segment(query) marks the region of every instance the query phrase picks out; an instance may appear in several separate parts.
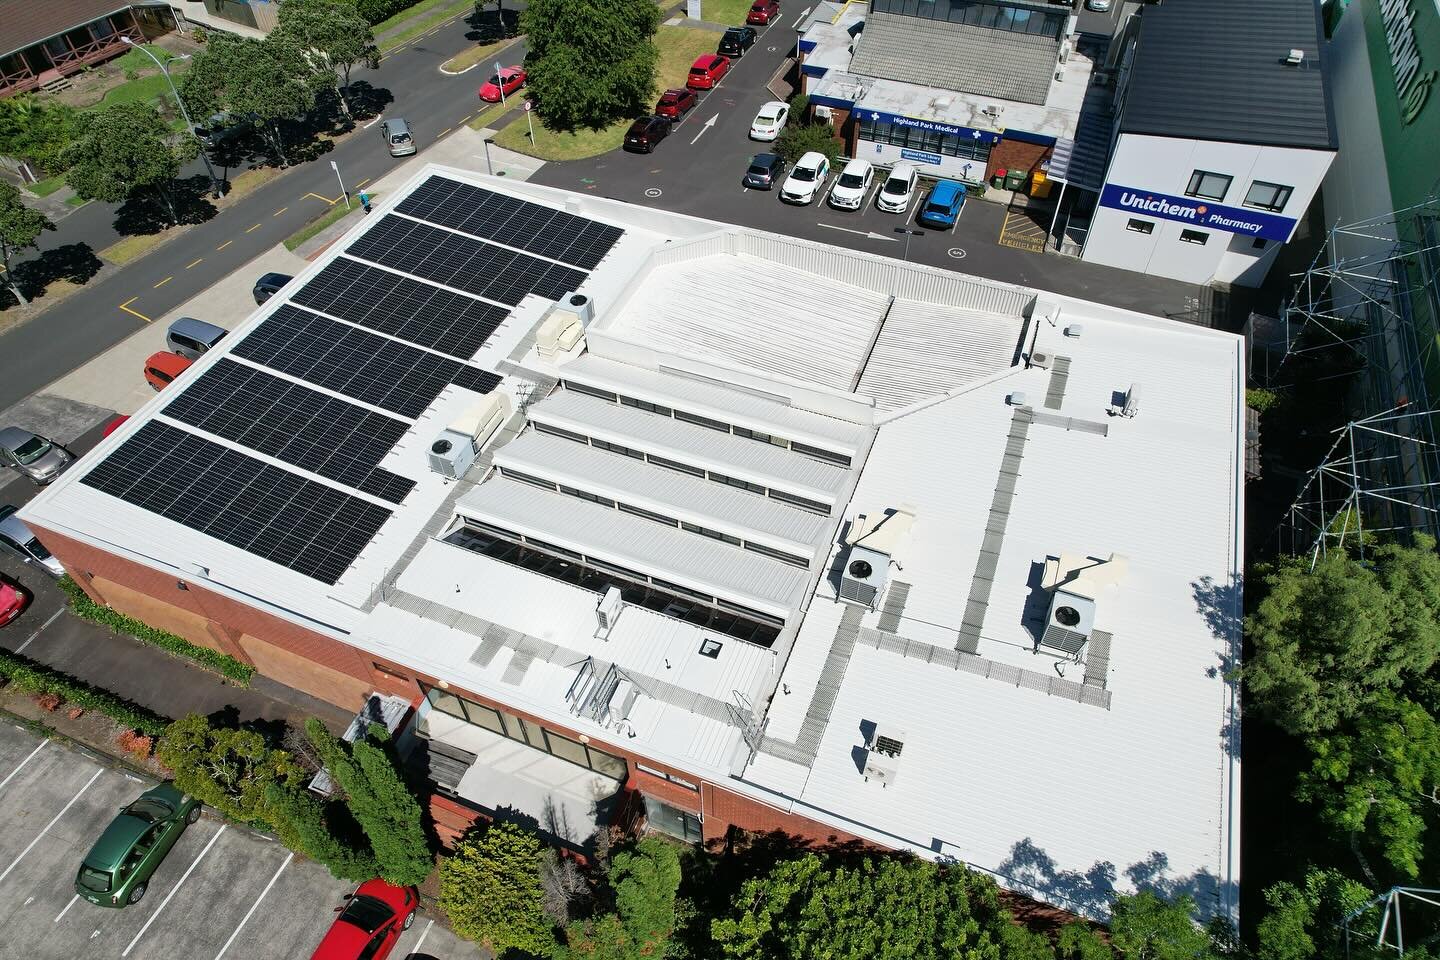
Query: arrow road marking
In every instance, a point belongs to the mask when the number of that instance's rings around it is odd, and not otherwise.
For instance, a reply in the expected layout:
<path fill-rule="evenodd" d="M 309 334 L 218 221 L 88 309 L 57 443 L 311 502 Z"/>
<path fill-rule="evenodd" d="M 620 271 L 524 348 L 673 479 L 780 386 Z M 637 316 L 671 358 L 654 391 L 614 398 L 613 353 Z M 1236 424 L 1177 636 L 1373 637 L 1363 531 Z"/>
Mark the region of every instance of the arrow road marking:
<path fill-rule="evenodd" d="M 717 113 L 704 123 L 699 131 L 691 142 L 693 144 L 698 141 L 703 134 L 717 123 L 719 114 Z"/>
<path fill-rule="evenodd" d="M 817 225 L 825 228 L 838 230 L 854 234 L 872 239 L 877 239 L 892 242 L 898 242 L 898 238 L 881 234 L 854 229 L 826 223 L 817 223 Z"/>

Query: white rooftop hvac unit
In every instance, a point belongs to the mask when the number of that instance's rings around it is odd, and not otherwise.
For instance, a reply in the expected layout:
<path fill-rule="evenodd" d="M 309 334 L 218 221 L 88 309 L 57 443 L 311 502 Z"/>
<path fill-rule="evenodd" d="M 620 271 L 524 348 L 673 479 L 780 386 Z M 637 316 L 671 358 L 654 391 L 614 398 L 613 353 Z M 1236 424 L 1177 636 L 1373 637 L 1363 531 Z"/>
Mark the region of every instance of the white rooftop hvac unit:
<path fill-rule="evenodd" d="M 1095 628 L 1097 603 L 1096 598 L 1105 588 L 1117 585 L 1128 573 L 1128 559 L 1121 555 L 1112 554 L 1104 561 L 1062 553 L 1058 558 L 1047 558 L 1042 575 L 1041 588 L 1051 592 L 1051 599 L 1039 645 L 1060 651 L 1069 658 L 1078 659 Z"/>
<path fill-rule="evenodd" d="M 898 765 L 906 736 L 901 730 L 877 726 L 870 740 L 866 745 L 868 752 L 865 759 L 864 776 L 866 781 L 878 781 L 883 788 L 894 782 L 898 774 Z"/>
<path fill-rule="evenodd" d="M 473 465 L 480 449 L 499 431 L 513 410 L 507 394 L 498 391 L 487 395 L 485 399 L 449 425 L 432 443 L 428 455 L 431 469 L 444 476 L 454 479 L 462 478 Z"/>
<path fill-rule="evenodd" d="M 597 627 L 594 635 L 596 639 L 607 640 L 623 607 L 623 601 L 621 592 L 617 587 L 611 586 L 605 592 L 598 604 L 596 611 Z"/>
<path fill-rule="evenodd" d="M 585 331 L 594 321 L 595 315 L 593 300 L 587 295 L 576 292 L 564 293 L 548 310 L 536 330 L 536 351 L 541 360 L 552 361 L 559 355 L 569 354 L 582 344 Z"/>
<path fill-rule="evenodd" d="M 890 564 L 903 538 L 909 531 L 914 519 L 913 507 L 904 506 L 872 516 L 861 514 L 851 524 L 847 537 L 849 548 L 841 573 L 840 599 L 874 608 L 887 583 Z"/>

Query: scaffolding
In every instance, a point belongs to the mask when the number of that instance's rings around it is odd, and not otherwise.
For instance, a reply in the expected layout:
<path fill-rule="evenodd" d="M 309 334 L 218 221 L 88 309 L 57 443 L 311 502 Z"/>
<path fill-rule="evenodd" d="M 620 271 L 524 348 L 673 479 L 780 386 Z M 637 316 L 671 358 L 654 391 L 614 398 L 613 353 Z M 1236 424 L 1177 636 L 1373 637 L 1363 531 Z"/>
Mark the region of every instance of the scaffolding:
<path fill-rule="evenodd" d="M 1373 946 L 1378 953 L 1386 955 L 1392 952 L 1401 959 L 1409 949 L 1432 947 L 1440 938 L 1440 929 L 1436 922 L 1440 915 L 1440 889 L 1395 886 L 1344 917 L 1345 948 L 1347 958 L 1352 956 L 1352 947 L 1368 945 L 1358 940 L 1363 930 L 1371 924 L 1373 912 L 1379 907 L 1381 914 Z M 1407 903 L 1411 915 L 1408 930 L 1405 921 Z M 1367 932 L 1363 940 L 1370 940 Z"/>

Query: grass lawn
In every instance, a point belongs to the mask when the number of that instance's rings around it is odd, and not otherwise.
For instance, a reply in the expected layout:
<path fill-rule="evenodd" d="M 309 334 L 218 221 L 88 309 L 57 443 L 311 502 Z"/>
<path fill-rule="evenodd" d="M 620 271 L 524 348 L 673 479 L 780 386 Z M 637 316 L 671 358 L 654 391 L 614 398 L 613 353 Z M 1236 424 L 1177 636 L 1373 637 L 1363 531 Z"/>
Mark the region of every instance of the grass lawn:
<path fill-rule="evenodd" d="M 418 8 L 423 7 L 434 12 L 418 17 L 404 29 L 390 36 L 380 38 L 380 27 L 375 28 L 374 32 L 377 37 L 377 45 L 382 54 L 386 53 L 406 43 L 413 38 L 456 16 L 473 10 L 473 0 L 446 0 L 432 4 L 430 0 L 423 0 L 422 4 L 413 7 L 408 12 L 412 17 L 421 12 Z"/>
<path fill-rule="evenodd" d="M 229 187 L 224 197 L 215 203 L 222 210 L 280 175 L 279 169 L 271 167 L 259 167 L 243 171 L 229 178 Z"/>
<path fill-rule="evenodd" d="M 154 62 L 139 49 L 133 49 L 111 62 L 123 72 L 132 70 L 144 73 L 156 70 Z M 173 59 L 173 55 L 163 48 L 152 44 L 147 44 L 142 47 L 151 53 L 163 63 Z"/>
<path fill-rule="evenodd" d="M 598 155 L 619 148 L 631 121 L 623 120 L 599 130 L 581 130 L 574 132 L 558 132 L 543 128 L 537 118 L 535 124 L 535 144 L 531 144 L 527 135 L 526 119 L 522 115 L 495 136 L 496 143 L 507 148 L 549 161 L 575 160 Z M 719 39 L 713 31 L 675 26 L 660 26 L 655 39 L 660 54 L 657 75 L 657 89 L 683 86 L 691 65 L 699 55 L 713 52 Z"/>
<path fill-rule="evenodd" d="M 99 251 L 99 256 L 107 261 L 123 266 L 143 257 L 157 247 L 167 242 L 183 232 L 172 227 L 169 230 L 154 234 L 129 236 L 110 246 Z"/>
<path fill-rule="evenodd" d="M 357 199 L 349 210 L 343 203 L 338 203 L 283 241 L 286 248 L 292 252 L 305 242 L 336 222 L 350 215 L 359 213 L 362 209 Z M 379 193 L 370 193 L 372 204 L 378 199 Z"/>
<path fill-rule="evenodd" d="M 78 196 L 72 196 L 65 201 L 66 204 L 75 207 L 81 207 L 90 201 Z"/>
<path fill-rule="evenodd" d="M 127 81 L 107 91 L 100 102 L 84 109 L 88 111 L 98 111 L 121 103 L 140 102 L 150 102 L 169 94 L 169 85 L 163 75 L 156 73 L 135 80 Z"/>
<path fill-rule="evenodd" d="M 30 184 L 24 184 L 25 189 L 37 196 L 43 197 L 49 195 L 65 185 L 64 173 Z"/>
<path fill-rule="evenodd" d="M 751 6 L 752 0 L 702 0 L 702 19 L 707 22 L 729 25 L 743 25 L 747 14 Z"/>
<path fill-rule="evenodd" d="M 442 71 L 450 73 L 458 73 L 475 65 L 486 61 L 499 51 L 516 42 L 518 40 L 502 40 L 474 47 L 459 54 L 442 65 Z"/>

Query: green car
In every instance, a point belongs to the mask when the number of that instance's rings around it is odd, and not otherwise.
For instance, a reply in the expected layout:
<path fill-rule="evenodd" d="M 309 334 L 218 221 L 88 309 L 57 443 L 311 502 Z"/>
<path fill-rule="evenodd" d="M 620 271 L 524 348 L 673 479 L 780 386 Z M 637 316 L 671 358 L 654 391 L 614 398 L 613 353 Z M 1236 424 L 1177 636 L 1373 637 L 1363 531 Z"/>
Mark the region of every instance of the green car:
<path fill-rule="evenodd" d="M 75 888 L 78 895 L 97 905 L 117 908 L 139 902 L 144 895 L 150 878 L 188 825 L 200 819 L 201 802 L 182 793 L 167 782 L 148 791 L 120 811 L 85 857 L 76 877 Z"/>

